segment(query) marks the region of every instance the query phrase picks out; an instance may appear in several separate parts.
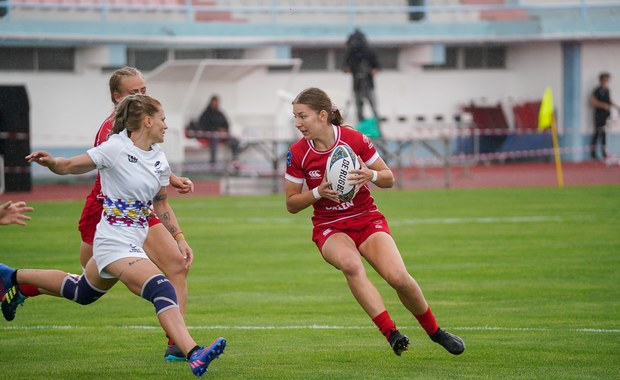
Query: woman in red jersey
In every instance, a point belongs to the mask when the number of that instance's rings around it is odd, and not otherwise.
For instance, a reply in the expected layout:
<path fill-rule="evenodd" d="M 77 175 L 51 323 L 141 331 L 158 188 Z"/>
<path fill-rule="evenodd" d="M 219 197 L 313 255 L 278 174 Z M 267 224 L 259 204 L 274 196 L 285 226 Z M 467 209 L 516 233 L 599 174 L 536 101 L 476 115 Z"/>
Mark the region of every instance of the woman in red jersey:
<path fill-rule="evenodd" d="M 387 310 L 380 294 L 367 275 L 362 260 L 362 256 L 396 292 L 403 305 L 410 311 L 432 340 L 454 355 L 462 354 L 465 347 L 461 338 L 444 330 L 439 327 L 418 283 L 408 272 L 398 249 L 390 233 L 387 221 L 377 207 L 372 197 L 367 183 L 372 182 L 380 188 L 393 187 L 394 177 L 390 169 L 379 155 L 370 139 L 351 128 L 342 126 L 343 118 L 326 93 L 318 88 L 307 88 L 292 101 L 296 128 L 302 133 L 303 137 L 289 148 L 285 180 L 286 207 L 289 212 L 296 213 L 310 206 L 314 208 L 312 238 L 324 259 L 343 273 L 350 289 L 357 301 L 386 338 L 395 353 L 399 355 L 408 348 L 409 338 L 398 331 Z M 360 157 L 361 169 L 350 171 L 350 180 L 360 188 L 352 201 L 342 202 L 325 178 L 326 161 L 331 151 L 338 145 L 347 145 Z M 304 181 L 309 189 L 303 190 Z"/>

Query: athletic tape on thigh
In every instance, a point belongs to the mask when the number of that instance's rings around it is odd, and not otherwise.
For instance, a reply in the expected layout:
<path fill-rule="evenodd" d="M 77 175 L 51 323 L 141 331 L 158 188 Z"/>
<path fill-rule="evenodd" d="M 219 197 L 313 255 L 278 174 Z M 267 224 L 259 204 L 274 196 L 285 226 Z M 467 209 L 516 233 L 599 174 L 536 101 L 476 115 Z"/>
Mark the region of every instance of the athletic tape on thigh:
<path fill-rule="evenodd" d="M 82 305 L 87 305 L 94 302 L 106 293 L 106 291 L 98 289 L 90 284 L 85 275 L 79 276 L 72 274 L 68 274 L 63 281 L 61 288 L 61 294 L 66 298 Z"/>
<path fill-rule="evenodd" d="M 175 289 L 166 277 L 162 274 L 157 274 L 145 281 L 140 295 L 154 304 L 156 311 L 157 316 L 164 311 L 174 307 L 179 308 L 178 304 Z"/>

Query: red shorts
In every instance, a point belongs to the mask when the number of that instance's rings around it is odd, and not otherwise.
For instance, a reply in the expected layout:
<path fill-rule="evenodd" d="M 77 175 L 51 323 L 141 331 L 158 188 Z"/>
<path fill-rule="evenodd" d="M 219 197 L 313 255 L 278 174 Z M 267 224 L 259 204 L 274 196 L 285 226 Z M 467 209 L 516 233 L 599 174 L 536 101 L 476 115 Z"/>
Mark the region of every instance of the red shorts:
<path fill-rule="evenodd" d="M 91 192 L 87 197 L 79 222 L 78 229 L 80 232 L 82 241 L 90 245 L 93 245 L 94 238 L 97 225 L 101 219 L 103 209 L 102 202 L 95 197 Z M 148 219 L 149 227 L 162 223 L 154 212 Z"/>
<path fill-rule="evenodd" d="M 350 237 L 358 247 L 371 235 L 377 232 L 385 232 L 390 235 L 390 231 L 386 218 L 379 212 L 369 212 L 369 213 L 328 225 L 316 226 L 313 229 L 312 239 L 320 250 L 328 238 L 335 233 L 344 233 Z"/>

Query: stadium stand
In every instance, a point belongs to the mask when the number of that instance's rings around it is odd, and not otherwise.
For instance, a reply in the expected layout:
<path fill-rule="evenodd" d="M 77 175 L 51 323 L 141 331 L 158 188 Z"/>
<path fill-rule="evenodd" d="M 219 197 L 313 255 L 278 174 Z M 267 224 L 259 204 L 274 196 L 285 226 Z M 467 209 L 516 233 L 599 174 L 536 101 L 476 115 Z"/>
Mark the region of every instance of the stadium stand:
<path fill-rule="evenodd" d="M 150 89 L 167 105 L 171 127 L 166 146 L 173 161 L 183 163 L 185 147 L 201 148 L 197 139 L 186 137 L 183 128 L 202 106 L 203 93 L 219 92 L 226 96 L 234 126 L 239 135 L 257 146 L 265 141 L 277 142 L 278 153 L 295 134 L 290 121 L 290 100 L 279 99 L 279 90 L 295 94 L 302 86 L 317 85 L 337 98 L 350 99 L 350 78 L 341 71 L 342 48 L 347 35 L 356 27 L 362 28 L 380 52 L 383 67 L 376 82 L 379 111 L 387 127 L 386 137 L 393 140 L 405 165 L 422 160 L 441 166 L 447 157 L 420 153 L 421 138 L 437 151 L 445 151 L 446 131 L 450 130 L 450 146 L 458 146 L 458 139 L 497 130 L 522 135 L 524 140 L 540 133 L 535 129 L 536 101 L 515 103 L 506 99 L 536 99 L 548 85 L 557 93 L 556 110 L 563 144 L 569 144 L 572 160 L 579 160 L 589 131 L 588 86 L 600 69 L 614 69 L 620 52 L 620 2 L 605 0 L 429 0 L 425 1 L 377 0 L 0 0 L 0 11 L 7 11 L 0 24 L 0 54 L 17 63 L 0 60 L 0 82 L 26 84 L 32 101 L 32 146 L 65 150 L 86 148 L 93 138 L 87 133 L 76 134 L 71 126 L 79 122 L 97 124 L 108 100 L 102 94 L 97 101 L 78 100 L 76 116 L 54 112 L 64 104 L 50 89 L 62 88 L 77 94 L 86 84 L 101 89 L 110 70 L 128 64 L 141 68 L 146 74 Z M 199 76 L 194 68 L 204 59 L 253 64 L 252 68 L 209 63 Z M 294 59 L 304 60 L 298 72 L 282 62 Z M 475 99 L 476 107 L 463 114 L 462 105 L 471 103 Z M 610 137 L 610 150 L 620 151 L 615 139 Z M 244 158 L 256 164 L 262 152 Z M 267 157 L 268 169 L 281 157 Z M 262 59 L 281 63 L 255 64 Z M 483 98 L 489 102 L 476 103 Z"/>

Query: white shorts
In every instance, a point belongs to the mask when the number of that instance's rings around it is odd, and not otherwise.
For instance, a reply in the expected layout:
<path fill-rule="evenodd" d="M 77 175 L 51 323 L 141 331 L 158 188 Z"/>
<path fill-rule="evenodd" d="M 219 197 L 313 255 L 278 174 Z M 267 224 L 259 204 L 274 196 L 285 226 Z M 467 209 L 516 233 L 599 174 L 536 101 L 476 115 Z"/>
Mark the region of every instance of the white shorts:
<path fill-rule="evenodd" d="M 106 221 L 102 220 L 97 226 L 97 230 L 95 234 L 93 249 L 93 258 L 95 261 L 101 278 L 116 278 L 104 270 L 110 264 L 118 260 L 125 258 L 148 258 L 142 247 L 146 238 L 148 232 L 148 228 L 111 226 Z"/>

